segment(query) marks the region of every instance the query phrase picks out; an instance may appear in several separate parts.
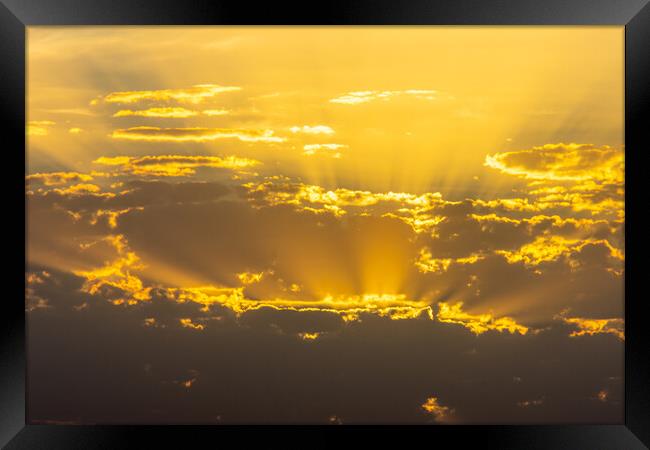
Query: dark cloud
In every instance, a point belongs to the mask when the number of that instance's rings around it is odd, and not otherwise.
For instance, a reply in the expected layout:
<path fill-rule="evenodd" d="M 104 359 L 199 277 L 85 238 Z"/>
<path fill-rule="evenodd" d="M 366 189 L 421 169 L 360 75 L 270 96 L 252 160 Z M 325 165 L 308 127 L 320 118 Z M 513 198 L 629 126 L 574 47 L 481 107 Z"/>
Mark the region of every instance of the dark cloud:
<path fill-rule="evenodd" d="M 622 221 L 613 222 L 597 214 L 567 215 L 568 209 L 539 210 L 537 203 L 460 201 L 448 202 L 439 196 L 325 189 L 277 179 L 258 190 L 231 182 L 139 179 L 129 172 L 95 189 L 75 188 L 76 177 L 28 193 L 28 289 L 26 294 L 30 335 L 30 418 L 35 421 L 67 421 L 89 423 L 330 423 L 332 416 L 345 423 L 594 423 L 619 423 L 622 419 L 622 334 L 617 334 L 623 306 Z M 333 306 L 337 301 L 374 293 L 384 295 L 366 301 L 374 307 L 345 313 Z M 381 302 L 417 302 L 416 314 L 381 313 Z M 444 322 L 437 316 L 442 303 L 463 308 L 452 311 L 465 316 Z M 497 319 L 524 328 L 527 332 L 497 331 Z M 484 329 L 468 326 L 483 320 Z M 179 157 L 173 163 L 197 162 Z"/>
<path fill-rule="evenodd" d="M 143 261 L 140 278 L 172 287 L 185 285 L 189 278 L 195 285 L 240 286 L 239 273 L 265 273 L 261 280 L 245 285 L 245 298 L 262 300 L 274 298 L 320 300 L 327 295 L 360 295 L 370 293 L 403 293 L 412 300 L 462 302 L 476 314 L 491 311 L 530 323 L 551 322 L 553 317 L 569 307 L 582 317 L 621 316 L 622 263 L 612 245 L 622 245 L 619 227 L 601 219 L 576 219 L 538 214 L 519 219 L 492 213 L 479 215 L 473 202 L 442 203 L 434 209 L 444 218 L 428 232 L 419 232 L 395 215 L 362 214 L 351 212 L 343 215 L 297 210 L 294 204 L 254 207 L 245 199 L 237 199 L 226 185 L 213 182 L 180 182 L 127 180 L 108 197 L 95 194 L 68 195 L 53 191 L 29 196 L 29 212 L 36 219 L 29 227 L 30 252 L 51 265 L 65 257 L 69 266 L 72 262 L 87 270 L 119 257 L 107 235 L 123 236 L 129 248 Z M 376 205 L 371 193 L 348 195 L 349 202 Z M 431 261 L 417 267 L 424 249 Z"/>
<path fill-rule="evenodd" d="M 39 289 L 39 295 L 47 295 L 54 308 L 31 311 L 27 320 L 30 343 L 28 380 L 30 417 L 31 421 L 58 420 L 91 423 L 326 423 L 333 414 L 346 423 L 431 423 L 431 418 L 421 407 L 428 397 L 436 396 L 442 404 L 454 409 L 457 420 L 466 423 L 595 423 L 621 423 L 623 349 L 612 335 L 568 338 L 568 327 L 560 323 L 537 335 L 519 336 L 490 332 L 477 337 L 461 327 L 424 320 L 396 321 L 367 315 L 361 322 L 328 325 L 330 334 L 310 342 L 299 339 L 293 333 L 305 319 L 301 315 L 284 312 L 258 312 L 245 314 L 238 322 L 233 319 L 210 320 L 202 331 L 172 325 L 172 318 L 179 314 L 197 321 L 214 313 L 200 311 L 197 305 L 175 303 L 154 295 L 152 302 L 131 307 L 116 307 L 101 299 L 77 293 L 82 279 L 56 272 Z M 156 317 L 166 327 L 149 327 L 142 324 L 146 317 Z M 517 403 L 541 398 L 545 400 L 539 406 L 523 408 Z M 328 321 L 324 316 L 313 320 L 311 329 L 322 329 Z M 607 401 L 598 400 L 599 391 L 607 390 Z M 80 311 L 72 308 L 84 301 L 90 305 Z M 275 323 L 278 327 L 260 326 L 260 322 Z"/>

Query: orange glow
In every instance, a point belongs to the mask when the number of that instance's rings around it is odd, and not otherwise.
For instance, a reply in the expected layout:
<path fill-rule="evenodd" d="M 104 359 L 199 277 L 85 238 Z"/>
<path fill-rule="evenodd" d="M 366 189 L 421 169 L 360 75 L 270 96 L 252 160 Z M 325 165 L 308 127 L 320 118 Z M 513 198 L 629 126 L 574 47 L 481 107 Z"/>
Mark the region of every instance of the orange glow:
<path fill-rule="evenodd" d="M 428 414 L 432 415 L 435 421 L 441 422 L 448 418 L 448 416 L 454 411 L 446 406 L 441 405 L 436 397 L 430 397 L 421 405 L 422 409 L 428 413 Z"/>

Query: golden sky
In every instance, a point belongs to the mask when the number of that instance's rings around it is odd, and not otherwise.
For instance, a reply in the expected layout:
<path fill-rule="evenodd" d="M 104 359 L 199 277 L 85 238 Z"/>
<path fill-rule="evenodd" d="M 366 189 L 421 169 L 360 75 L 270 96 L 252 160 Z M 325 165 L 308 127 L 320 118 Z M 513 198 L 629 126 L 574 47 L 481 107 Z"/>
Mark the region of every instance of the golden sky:
<path fill-rule="evenodd" d="M 274 400 L 228 399 L 205 361 L 153 363 L 136 351 L 117 354 L 126 374 L 136 369 L 147 388 L 168 400 L 148 403 L 129 421 L 178 421 L 183 392 L 206 388 L 201 397 L 224 403 L 218 414 L 198 406 L 190 416 L 197 421 L 478 423 L 488 421 L 621 421 L 622 383 L 624 242 L 623 27 L 30 27 L 28 31 L 27 102 L 27 308 L 33 321 L 34 361 L 46 350 L 55 322 L 64 320 L 73 335 L 92 340 L 101 336 L 90 324 L 97 320 L 130 342 L 160 338 L 152 349 L 196 339 L 194 346 L 217 359 L 280 339 L 266 362 L 283 374 L 282 355 L 297 351 L 302 370 L 333 347 L 372 356 L 387 334 L 396 335 L 390 350 L 401 356 L 400 370 L 431 374 L 392 399 L 368 400 L 387 394 L 377 366 L 322 356 L 323 372 L 350 382 L 366 369 L 377 380 L 343 399 L 333 396 L 324 377 L 310 387 L 328 408 L 290 402 L 282 392 L 303 382 L 275 381 Z M 521 354 L 530 374 L 551 370 L 549 386 L 537 380 L 508 399 L 493 399 L 492 409 L 480 412 L 475 399 L 503 388 L 503 377 L 521 389 L 523 376 L 508 364 Z M 34 421 L 115 422 L 119 412 L 70 414 L 52 399 L 33 399 Z M 435 340 L 458 350 L 435 356 L 459 372 L 458 385 L 422 363 L 418 344 Z M 574 368 L 600 345 L 602 366 L 585 374 Z M 233 359 L 228 371 L 243 380 L 251 368 Z M 543 355 L 540 347 L 565 346 L 561 354 Z M 477 388 L 474 370 L 487 372 L 483 385 Z M 478 352 L 482 361 L 471 367 L 463 361 Z M 48 384 L 35 375 L 34 391 Z M 226 336 L 233 338 L 227 349 L 218 343 Z M 587 387 L 576 388 L 578 373 Z"/>

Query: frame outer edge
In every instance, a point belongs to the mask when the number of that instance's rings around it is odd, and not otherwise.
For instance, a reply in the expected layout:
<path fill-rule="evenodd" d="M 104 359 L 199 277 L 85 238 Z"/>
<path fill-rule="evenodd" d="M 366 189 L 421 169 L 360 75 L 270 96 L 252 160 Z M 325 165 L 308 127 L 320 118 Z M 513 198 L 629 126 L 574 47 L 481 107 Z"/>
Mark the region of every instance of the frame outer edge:
<path fill-rule="evenodd" d="M 624 25 L 646 4 L 647 0 L 448 0 L 411 0 L 399 4 L 394 0 L 322 0 L 315 9 L 309 2 L 298 3 L 281 1 L 251 4 L 229 0 L 186 0 L 182 2 L 171 0 L 140 0 L 134 1 L 98 0 L 1 0 L 25 25 L 185 25 L 195 24 L 262 25 L 266 24 L 289 25 L 551 25 Z"/>
<path fill-rule="evenodd" d="M 34 9 L 40 1 L 27 0 L 25 6 L 20 7 L 20 1 L 4 0 L 0 5 L 0 55 L 13 64 L 2 64 L 0 70 L 0 105 L 0 128 L 9 136 L 23 136 L 22 144 L 24 149 L 25 80 L 23 71 L 25 60 L 24 21 L 29 23 L 58 24 L 83 22 L 84 11 L 77 15 L 62 11 L 45 21 Z M 626 79 L 625 83 L 626 93 L 626 147 L 633 151 L 638 147 L 637 154 L 645 149 L 642 133 L 643 126 L 642 117 L 647 116 L 650 97 L 650 62 L 646 52 L 650 45 L 650 6 L 645 1 L 627 1 L 624 10 L 629 13 L 634 4 L 645 4 L 626 24 Z M 15 316 L 13 311 L 2 319 L 4 339 L 0 343 L 0 446 L 4 446 L 11 438 L 25 426 L 25 371 L 25 354 L 24 323 L 13 323 L 9 317 Z M 626 302 L 626 325 L 634 323 L 634 327 L 626 327 L 627 343 L 636 347 L 626 346 L 626 428 L 647 445 L 650 445 L 650 430 L 645 426 L 650 403 L 650 387 L 646 381 L 650 378 L 647 359 L 647 350 L 645 346 L 641 306 Z M 2 181 L 11 193 L 18 186 L 20 204 L 24 209 L 24 173 L 19 173 L 16 185 L 13 176 L 4 177 Z M 601 23 L 603 10 L 602 3 L 597 9 L 580 23 Z M 628 254 L 626 270 L 640 260 L 638 245 L 636 250 Z M 630 218 L 637 215 L 626 206 L 626 235 L 629 231 Z M 630 164 L 626 170 L 641 172 L 641 164 Z M 511 14 L 501 24 L 516 24 Z M 632 183 L 626 178 L 626 193 L 634 189 Z M 24 305 L 17 302 L 20 316 L 24 316 Z M 24 294 L 12 288 L 10 297 Z M 408 16 L 398 18 L 398 22 L 409 22 Z M 10 91 L 6 86 L 17 86 L 23 89 Z M 15 269 L 15 276 L 19 278 L 25 275 Z M 222 21 L 228 22 L 228 17 L 221 17 Z M 631 62 L 633 58 L 635 67 L 633 72 Z M 626 158 L 631 156 L 632 152 L 626 152 Z M 65 1 L 68 6 L 75 2 Z M 642 247 L 647 246 L 647 242 L 642 242 Z M 639 180 L 640 172 L 634 177 Z M 119 23 L 129 23 L 121 19 Z M 10 3 L 11 10 L 5 4 Z"/>
<path fill-rule="evenodd" d="M 0 128 L 3 138 L 3 150 L 12 157 L 7 165 L 14 168 L 5 172 L 0 178 L 7 203 L 5 211 L 16 213 L 5 223 L 9 238 L 17 247 L 20 234 L 25 232 L 18 210 L 25 214 L 24 193 L 24 171 L 14 164 L 16 160 L 24 162 L 25 134 L 25 26 L 5 5 L 0 3 L 0 94 Z M 0 318 L 2 337 L 0 341 L 0 446 L 4 446 L 11 438 L 25 426 L 25 340 L 24 303 L 18 300 L 24 296 L 24 285 L 17 280 L 24 280 L 23 265 L 14 263 L 10 265 L 7 261 L 4 279 L 9 281 L 11 286 L 5 290 Z"/>
<path fill-rule="evenodd" d="M 640 180 L 647 179 L 647 158 L 648 138 L 647 119 L 650 115 L 650 52 L 650 2 L 643 7 L 625 27 L 625 148 L 626 169 L 625 190 L 626 201 L 625 224 L 626 241 L 633 235 L 634 246 L 626 245 L 626 274 L 625 331 L 626 335 L 625 356 L 625 426 L 646 445 L 650 447 L 650 433 L 648 413 L 650 409 L 650 368 L 647 339 L 647 316 L 644 312 L 647 302 L 643 294 L 642 279 L 646 276 L 643 272 L 644 258 L 648 253 L 648 238 L 641 209 L 627 200 L 638 194 L 643 201 L 642 191 L 648 186 Z M 631 291 L 633 285 L 635 290 Z"/>

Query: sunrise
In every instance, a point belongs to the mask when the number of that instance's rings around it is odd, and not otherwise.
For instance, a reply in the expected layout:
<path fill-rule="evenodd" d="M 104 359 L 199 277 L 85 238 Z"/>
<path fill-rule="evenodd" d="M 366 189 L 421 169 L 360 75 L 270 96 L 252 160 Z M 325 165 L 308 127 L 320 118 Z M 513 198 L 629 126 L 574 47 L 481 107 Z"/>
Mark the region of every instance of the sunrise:
<path fill-rule="evenodd" d="M 623 391 L 625 227 L 623 27 L 227 27 L 29 27 L 27 32 L 26 271 L 29 413 L 31 423 L 122 424 L 176 423 L 383 424 L 622 423 L 624 411 Z"/>

